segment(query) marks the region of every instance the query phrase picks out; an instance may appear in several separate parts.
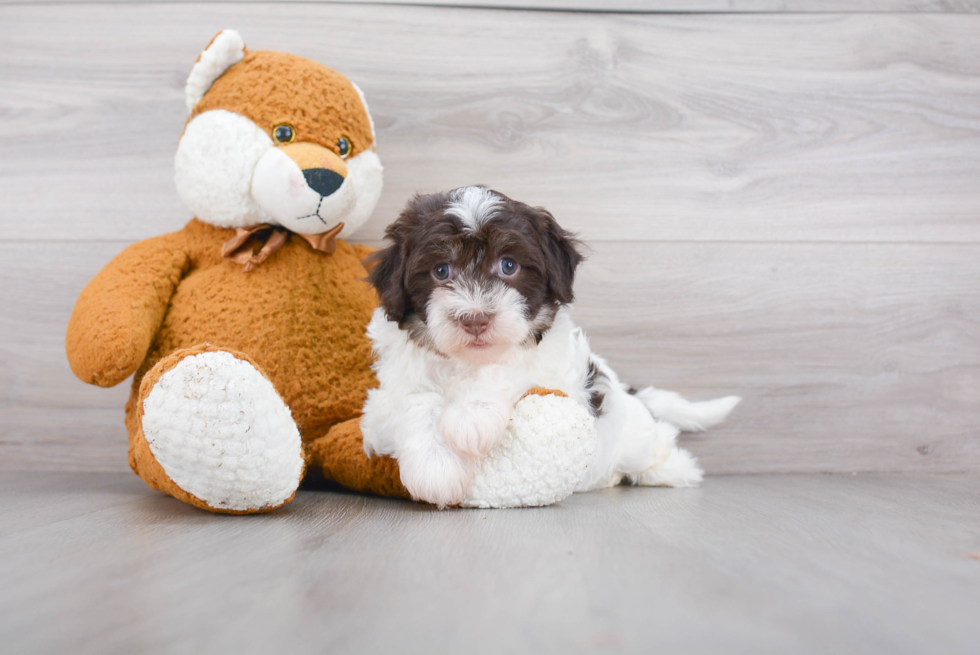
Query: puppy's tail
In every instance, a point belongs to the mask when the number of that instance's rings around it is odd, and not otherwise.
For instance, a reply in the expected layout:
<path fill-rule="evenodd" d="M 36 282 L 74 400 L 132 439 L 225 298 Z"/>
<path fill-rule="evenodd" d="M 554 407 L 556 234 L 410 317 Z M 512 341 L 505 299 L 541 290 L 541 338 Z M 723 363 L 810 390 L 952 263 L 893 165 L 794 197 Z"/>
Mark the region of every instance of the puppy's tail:
<path fill-rule="evenodd" d="M 636 398 L 640 400 L 655 417 L 675 425 L 684 431 L 693 432 L 702 431 L 721 423 L 741 400 L 739 396 L 729 396 L 709 401 L 691 402 L 674 392 L 648 387 L 634 393 Z"/>

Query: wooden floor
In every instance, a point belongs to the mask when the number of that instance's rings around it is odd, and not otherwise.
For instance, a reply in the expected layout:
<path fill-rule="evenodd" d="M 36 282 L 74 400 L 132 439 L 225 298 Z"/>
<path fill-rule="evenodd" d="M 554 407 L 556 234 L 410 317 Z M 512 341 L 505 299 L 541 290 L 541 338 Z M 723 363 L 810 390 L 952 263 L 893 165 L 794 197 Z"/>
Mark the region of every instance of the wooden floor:
<path fill-rule="evenodd" d="M 574 496 L 554 507 L 523 510 L 438 510 L 405 502 L 326 491 L 302 491 L 294 503 L 267 516 L 227 517 L 206 514 L 148 489 L 137 477 L 121 473 L 0 473 L 0 641 L 4 653 L 401 653 L 889 653 L 976 654 L 980 631 L 980 475 L 823 475 L 714 477 L 698 490 L 623 488 Z"/>

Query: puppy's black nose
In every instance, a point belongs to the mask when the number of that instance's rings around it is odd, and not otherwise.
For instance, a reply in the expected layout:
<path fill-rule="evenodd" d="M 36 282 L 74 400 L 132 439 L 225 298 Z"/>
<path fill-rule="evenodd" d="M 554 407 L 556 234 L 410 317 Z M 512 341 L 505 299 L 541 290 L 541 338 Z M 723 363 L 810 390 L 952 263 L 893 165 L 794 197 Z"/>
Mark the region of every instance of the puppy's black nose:
<path fill-rule="evenodd" d="M 345 178 L 339 174 L 331 170 L 324 168 L 313 168 L 303 170 L 304 176 L 309 187 L 318 193 L 323 196 L 328 196 L 338 190 L 344 182 Z"/>
<path fill-rule="evenodd" d="M 460 323 L 463 329 L 467 332 L 475 336 L 479 335 L 485 331 L 489 325 L 491 317 L 484 313 L 479 313 L 475 314 L 469 314 L 462 317 Z"/>

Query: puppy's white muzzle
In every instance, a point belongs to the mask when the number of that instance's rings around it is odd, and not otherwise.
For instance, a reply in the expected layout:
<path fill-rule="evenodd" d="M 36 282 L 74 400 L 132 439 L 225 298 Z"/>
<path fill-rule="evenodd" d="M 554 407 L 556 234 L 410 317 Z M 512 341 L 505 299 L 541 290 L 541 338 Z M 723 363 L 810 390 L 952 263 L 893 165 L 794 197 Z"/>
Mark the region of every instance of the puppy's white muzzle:
<path fill-rule="evenodd" d="M 324 167 L 317 167 L 304 170 L 287 154 L 281 148 L 271 148 L 258 161 L 252 179 L 251 194 L 256 203 L 282 226 L 300 234 L 318 234 L 330 229 L 343 220 L 357 202 L 353 180 L 349 177 Z"/>
<path fill-rule="evenodd" d="M 451 286 L 438 288 L 433 291 L 427 304 L 427 328 L 435 348 L 445 355 L 478 364 L 486 364 L 502 360 L 510 350 L 522 343 L 528 336 L 530 327 L 525 315 L 525 301 L 518 291 L 500 282 L 492 283 L 469 280 L 462 277 Z"/>

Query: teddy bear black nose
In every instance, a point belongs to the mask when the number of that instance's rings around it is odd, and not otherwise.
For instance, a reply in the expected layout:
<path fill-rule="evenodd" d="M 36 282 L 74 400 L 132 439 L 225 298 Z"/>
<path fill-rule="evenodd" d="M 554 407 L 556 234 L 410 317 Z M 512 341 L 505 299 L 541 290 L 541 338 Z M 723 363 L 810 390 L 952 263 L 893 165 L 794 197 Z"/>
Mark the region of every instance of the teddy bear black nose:
<path fill-rule="evenodd" d="M 322 168 L 303 169 L 304 176 L 309 187 L 318 193 L 323 196 L 327 196 L 338 190 L 344 182 L 345 178 L 339 174 L 331 170 Z"/>

